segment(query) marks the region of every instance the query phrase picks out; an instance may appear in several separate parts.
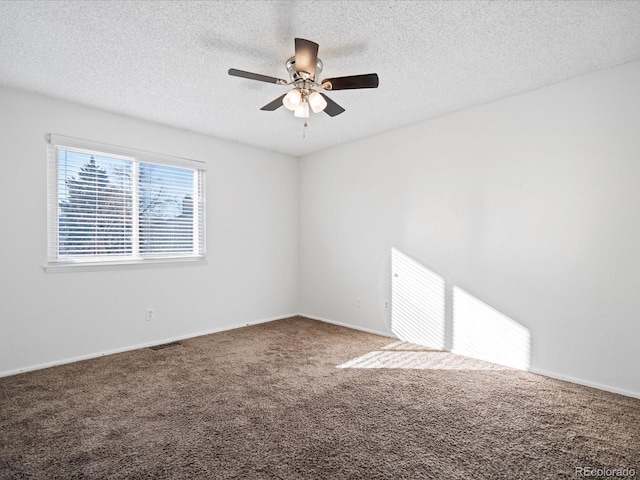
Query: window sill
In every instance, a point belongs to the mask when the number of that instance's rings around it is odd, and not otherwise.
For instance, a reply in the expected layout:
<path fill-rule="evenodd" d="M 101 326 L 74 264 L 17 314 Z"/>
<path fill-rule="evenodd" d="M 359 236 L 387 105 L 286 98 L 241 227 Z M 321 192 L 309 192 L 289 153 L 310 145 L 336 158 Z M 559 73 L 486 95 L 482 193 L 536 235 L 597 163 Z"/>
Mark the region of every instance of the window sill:
<path fill-rule="evenodd" d="M 199 257 L 198 258 L 189 257 L 185 258 L 157 259 L 100 262 L 71 262 L 49 263 L 42 267 L 46 273 L 57 273 L 80 272 L 93 271 L 116 270 L 144 269 L 153 268 L 196 266 L 203 266 L 208 264 L 207 259 Z"/>

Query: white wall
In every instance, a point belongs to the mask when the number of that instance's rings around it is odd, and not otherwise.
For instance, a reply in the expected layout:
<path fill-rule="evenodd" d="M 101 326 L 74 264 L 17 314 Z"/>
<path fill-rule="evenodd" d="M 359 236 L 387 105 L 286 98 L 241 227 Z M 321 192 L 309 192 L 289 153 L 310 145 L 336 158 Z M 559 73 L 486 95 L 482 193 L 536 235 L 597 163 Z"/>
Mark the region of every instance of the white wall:
<path fill-rule="evenodd" d="M 251 148 L 195 134 L 9 89 L 0 89 L 0 136 L 2 171 L 0 178 L 0 198 L 2 206 L 0 324 L 0 375 L 102 353 L 294 314 L 297 310 L 297 186 L 298 164 L 295 158 Z M 55 133 L 207 162 L 207 265 L 130 270 L 59 273 L 45 273 L 42 268 L 46 261 L 46 133 Z M 156 307 L 157 321 L 145 322 L 145 307 Z"/>
<path fill-rule="evenodd" d="M 389 334 L 391 312 L 383 307 L 390 295 L 390 254 L 392 246 L 446 279 L 448 303 L 452 301 L 453 286 L 464 290 L 529 330 L 531 341 L 530 369 L 640 397 L 638 354 L 640 329 L 640 62 L 634 62 L 307 156 L 300 162 L 300 312 L 308 315 Z M 448 305 L 448 317 L 455 306 Z"/>
<path fill-rule="evenodd" d="M 3 173 L 0 177 L 0 198 L 4 206 L 0 254 L 0 375 L 41 366 L 288 315 L 296 312 L 383 333 L 391 333 L 390 292 L 391 248 L 397 249 L 444 278 L 447 290 L 448 341 L 451 345 L 452 291 L 462 289 L 530 331 L 532 370 L 640 397 L 640 376 L 637 372 L 637 346 L 640 335 L 640 298 L 638 294 L 640 263 L 640 135 L 640 62 L 636 62 L 338 147 L 298 160 L 293 158 L 9 89 L 0 89 L 0 133 Z M 208 266 L 46 274 L 46 134 L 51 132 L 144 150 L 207 161 Z M 157 309 L 158 320 L 145 323 L 144 312 L 149 305 Z"/>

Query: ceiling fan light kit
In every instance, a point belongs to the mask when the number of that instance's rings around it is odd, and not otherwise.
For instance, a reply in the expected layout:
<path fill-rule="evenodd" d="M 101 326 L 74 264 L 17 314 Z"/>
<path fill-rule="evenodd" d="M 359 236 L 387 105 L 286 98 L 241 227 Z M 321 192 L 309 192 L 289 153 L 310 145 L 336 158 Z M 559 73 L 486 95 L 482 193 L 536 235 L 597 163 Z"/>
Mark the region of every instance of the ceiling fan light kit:
<path fill-rule="evenodd" d="M 332 117 L 343 113 L 344 109 L 320 91 L 324 90 L 329 91 L 350 89 L 377 88 L 379 83 L 378 77 L 375 73 L 325 79 L 320 82 L 316 81 L 323 69 L 323 63 L 317 56 L 319 46 L 315 42 L 295 37 L 295 55 L 287 60 L 285 64 L 291 80 L 286 80 L 235 69 L 229 69 L 228 75 L 285 86 L 295 86 L 292 90 L 262 107 L 261 110 L 274 111 L 282 105 L 289 110 L 293 111 L 295 117 L 308 118 L 310 108 L 315 114 L 323 111 Z"/>
<path fill-rule="evenodd" d="M 308 118 L 309 116 L 309 106 L 307 102 L 302 102 L 296 108 L 294 112 L 294 116 L 300 118 Z"/>
<path fill-rule="evenodd" d="M 314 113 L 318 113 L 324 110 L 328 105 L 326 100 L 322 96 L 319 92 L 314 91 L 310 93 L 308 98 L 308 102 L 311 108 Z"/>
<path fill-rule="evenodd" d="M 282 101 L 283 105 L 288 109 L 294 112 L 298 106 L 302 101 L 302 95 L 299 89 L 294 89 L 287 93 L 284 97 Z"/>

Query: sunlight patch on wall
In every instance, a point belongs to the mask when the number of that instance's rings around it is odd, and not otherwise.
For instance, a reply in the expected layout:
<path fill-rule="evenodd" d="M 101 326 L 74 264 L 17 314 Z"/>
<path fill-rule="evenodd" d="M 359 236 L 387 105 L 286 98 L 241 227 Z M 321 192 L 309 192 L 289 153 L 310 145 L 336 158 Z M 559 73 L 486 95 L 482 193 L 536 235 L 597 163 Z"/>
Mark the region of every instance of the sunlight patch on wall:
<path fill-rule="evenodd" d="M 391 331 L 402 340 L 439 349 L 444 349 L 445 335 L 445 283 L 443 278 L 432 271 L 396 249 L 392 247 L 391 265 L 392 269 L 391 290 Z"/>
<path fill-rule="evenodd" d="M 453 353 L 467 356 L 519 369 L 527 370 L 530 366 L 530 333 L 528 329 L 473 296 L 459 287 L 453 287 Z"/>

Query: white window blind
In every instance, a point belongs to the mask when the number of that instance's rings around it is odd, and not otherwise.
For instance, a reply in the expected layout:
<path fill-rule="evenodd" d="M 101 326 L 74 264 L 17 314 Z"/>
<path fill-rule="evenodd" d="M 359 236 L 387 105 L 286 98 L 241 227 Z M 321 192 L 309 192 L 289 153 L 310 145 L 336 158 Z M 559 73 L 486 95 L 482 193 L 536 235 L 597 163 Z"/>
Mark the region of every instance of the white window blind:
<path fill-rule="evenodd" d="M 49 135 L 49 207 L 48 258 L 49 266 L 118 263 L 146 263 L 204 258 L 205 252 L 204 198 L 205 180 L 204 163 L 54 135 Z"/>

